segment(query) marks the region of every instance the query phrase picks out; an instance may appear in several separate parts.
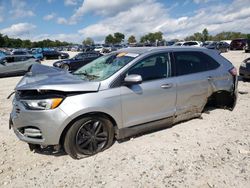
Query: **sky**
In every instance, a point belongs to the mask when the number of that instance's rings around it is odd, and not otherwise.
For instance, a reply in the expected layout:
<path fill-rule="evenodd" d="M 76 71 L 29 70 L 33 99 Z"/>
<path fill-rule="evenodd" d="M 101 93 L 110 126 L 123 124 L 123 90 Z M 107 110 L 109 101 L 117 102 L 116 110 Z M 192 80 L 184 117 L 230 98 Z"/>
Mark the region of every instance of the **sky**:
<path fill-rule="evenodd" d="M 207 28 L 210 34 L 216 34 L 223 31 L 233 31 L 237 32 L 250 33 L 250 0 L 0 0 L 0 33 L 15 38 L 28 39 L 35 41 L 46 39 L 57 40 L 77 43 L 81 43 L 85 38 L 90 37 L 99 42 L 103 42 L 106 35 L 116 32 L 124 33 L 127 39 L 131 35 L 136 36 L 137 40 L 142 36 L 150 32 L 154 32 L 161 31 L 166 40 L 177 39 L 182 39 L 196 32 L 202 32 L 203 28 Z"/>

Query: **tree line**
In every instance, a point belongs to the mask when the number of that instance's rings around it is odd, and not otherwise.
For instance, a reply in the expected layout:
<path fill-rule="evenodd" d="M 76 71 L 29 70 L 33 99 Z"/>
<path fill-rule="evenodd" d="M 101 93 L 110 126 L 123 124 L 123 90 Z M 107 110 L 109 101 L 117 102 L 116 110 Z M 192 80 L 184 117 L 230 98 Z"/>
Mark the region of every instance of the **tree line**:
<path fill-rule="evenodd" d="M 125 38 L 125 34 L 119 32 L 115 32 L 117 33 L 109 34 L 107 35 L 104 40 L 105 44 L 111 45 L 115 44 L 119 44 L 123 42 L 124 42 Z M 157 32 L 153 33 L 149 33 L 141 37 L 140 40 L 141 43 L 153 43 L 157 41 L 163 41 L 163 33 L 161 32 Z M 94 44 L 94 40 L 92 38 L 88 37 L 87 38 L 83 40 L 82 44 L 85 45 L 92 45 Z M 137 43 L 136 37 L 134 35 L 130 35 L 132 36 L 129 36 L 127 41 L 131 44 L 133 43 Z"/>
<path fill-rule="evenodd" d="M 143 43 L 153 43 L 157 41 L 162 41 L 163 39 L 163 33 L 161 32 L 156 32 L 154 33 L 149 33 L 145 35 L 144 35 L 140 38 L 140 42 Z M 118 44 L 125 40 L 125 35 L 123 33 L 115 32 L 117 33 L 107 35 L 105 38 L 105 43 L 108 44 Z M 136 37 L 133 35 L 132 35 L 128 37 L 128 43 L 137 43 Z"/>
<path fill-rule="evenodd" d="M 64 42 L 62 42 L 58 40 L 53 41 L 49 39 L 44 40 L 40 41 L 35 41 L 33 42 L 29 40 L 23 40 L 19 38 L 10 38 L 6 35 L 2 35 L 0 32 L 0 47 L 19 48 L 30 48 L 43 47 L 41 48 L 48 47 L 55 47 L 72 45 L 72 43 Z M 215 35 L 210 35 L 207 29 L 206 28 L 201 32 L 197 32 L 192 35 L 186 37 L 184 41 L 191 41 L 189 40 L 198 41 L 206 41 L 210 40 L 215 41 L 228 40 L 232 40 L 236 38 L 246 38 L 250 39 L 250 34 L 247 34 L 239 32 L 222 32 Z M 133 35 L 129 36 L 127 40 L 130 44 L 139 42 L 142 43 L 153 43 L 158 42 L 165 41 L 163 38 L 163 34 L 160 30 L 159 32 L 149 33 L 142 36 L 141 36 L 139 41 L 137 41 L 135 36 Z M 105 44 L 119 44 L 125 41 L 125 34 L 119 32 L 115 32 L 117 33 L 107 35 L 105 38 Z M 88 37 L 84 40 L 82 41 L 83 45 L 92 45 L 95 43 L 93 39 L 89 37 Z M 179 41 L 178 39 L 174 39 L 173 41 Z"/>
<path fill-rule="evenodd" d="M 48 39 L 40 41 L 35 41 L 33 42 L 29 40 L 23 40 L 19 38 L 10 38 L 6 35 L 2 35 L 0 32 L 0 47 L 17 48 L 34 48 L 39 47 L 43 48 L 48 47 L 53 47 L 66 46 L 72 44 L 67 42 L 62 42 L 58 40 L 53 41 Z"/>
<path fill-rule="evenodd" d="M 196 41 L 215 41 L 228 40 L 232 40 L 238 38 L 246 38 L 250 39 L 250 34 L 247 34 L 239 32 L 224 32 L 224 31 L 215 35 L 210 35 L 207 29 L 206 28 L 200 33 L 201 32 L 197 32 L 192 35 L 185 38 L 186 41 L 191 41 L 189 40 Z"/>
<path fill-rule="evenodd" d="M 201 32 L 197 32 L 192 35 L 185 37 L 184 41 L 215 41 L 228 40 L 232 40 L 238 38 L 246 38 L 250 39 L 250 34 L 247 34 L 239 32 L 226 32 L 224 31 L 215 35 L 210 35 L 207 28 L 206 28 Z M 148 43 L 163 42 L 166 40 L 163 38 L 163 34 L 160 30 L 159 32 L 149 33 L 144 35 L 140 37 L 139 41 L 137 41 L 135 36 L 133 35 L 132 35 L 127 38 L 127 42 L 131 44 L 139 42 L 142 43 Z M 119 44 L 125 40 L 125 36 L 123 33 L 117 32 L 116 33 L 107 35 L 105 38 L 105 44 Z M 83 44 L 88 45 L 92 45 L 94 44 L 94 40 L 88 37 L 83 42 Z M 181 41 L 178 39 L 174 39 L 170 41 Z"/>

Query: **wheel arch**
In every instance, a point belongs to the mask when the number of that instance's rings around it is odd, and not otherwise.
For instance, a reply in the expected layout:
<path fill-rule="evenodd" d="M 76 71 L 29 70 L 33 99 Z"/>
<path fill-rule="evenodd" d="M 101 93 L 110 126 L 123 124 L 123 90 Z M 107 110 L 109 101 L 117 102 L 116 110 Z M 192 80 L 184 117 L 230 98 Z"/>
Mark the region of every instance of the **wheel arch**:
<path fill-rule="evenodd" d="M 237 96 L 232 92 L 231 92 L 224 90 L 220 90 L 213 93 L 208 97 L 205 107 L 214 107 L 225 108 L 231 110 L 233 110 L 236 104 L 237 98 Z"/>
<path fill-rule="evenodd" d="M 59 144 L 63 146 L 64 139 L 66 134 L 69 129 L 74 123 L 80 119 L 88 116 L 92 116 L 96 115 L 109 119 L 113 125 L 116 130 L 117 126 L 117 123 L 114 118 L 110 115 L 106 113 L 98 111 L 93 111 L 95 112 L 91 112 L 83 114 L 80 115 L 71 120 L 63 130 L 60 136 L 59 143 Z"/>

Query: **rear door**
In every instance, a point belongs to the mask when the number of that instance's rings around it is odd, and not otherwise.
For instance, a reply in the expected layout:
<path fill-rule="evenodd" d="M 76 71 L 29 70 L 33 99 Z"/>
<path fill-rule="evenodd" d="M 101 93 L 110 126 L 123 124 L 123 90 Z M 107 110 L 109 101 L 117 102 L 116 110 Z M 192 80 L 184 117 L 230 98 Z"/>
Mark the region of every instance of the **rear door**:
<path fill-rule="evenodd" d="M 175 112 L 176 94 L 176 79 L 172 77 L 170 57 L 169 53 L 162 53 L 150 56 L 140 61 L 128 70 L 126 75 L 135 74 L 141 75 L 143 80 L 141 84 L 130 86 L 121 86 L 121 97 L 122 107 L 123 123 L 124 127 L 127 127 L 157 120 L 173 116 Z"/>
<path fill-rule="evenodd" d="M 9 57 L 5 57 L 5 64 L 2 65 L 1 69 L 2 69 L 1 73 L 14 73 L 18 71 L 18 67 L 15 61 L 15 57 L 13 56 L 7 56 Z"/>
<path fill-rule="evenodd" d="M 176 111 L 176 115 L 180 115 L 177 120 L 184 120 L 202 111 L 204 106 L 207 102 L 207 98 L 212 94 L 213 90 L 213 79 L 217 79 L 215 77 L 214 69 L 218 68 L 219 64 L 208 55 L 198 51 L 180 51 L 173 53 L 175 61 L 177 76 L 177 96 Z"/>

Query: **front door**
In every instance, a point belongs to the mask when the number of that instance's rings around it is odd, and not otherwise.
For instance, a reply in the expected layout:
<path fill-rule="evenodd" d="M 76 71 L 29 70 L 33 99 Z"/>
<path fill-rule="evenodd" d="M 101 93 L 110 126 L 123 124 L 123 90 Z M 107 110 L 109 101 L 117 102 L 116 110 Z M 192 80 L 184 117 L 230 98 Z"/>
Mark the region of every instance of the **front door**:
<path fill-rule="evenodd" d="M 127 75 L 133 74 L 137 74 L 142 76 L 143 81 L 141 84 L 130 86 L 121 86 L 121 99 L 122 105 L 123 123 L 124 127 L 127 127 L 157 120 L 173 116 L 175 112 L 176 94 L 176 83 L 175 79 L 171 77 L 171 66 L 169 53 L 160 53 L 146 58 L 137 63 L 128 70 Z"/>

